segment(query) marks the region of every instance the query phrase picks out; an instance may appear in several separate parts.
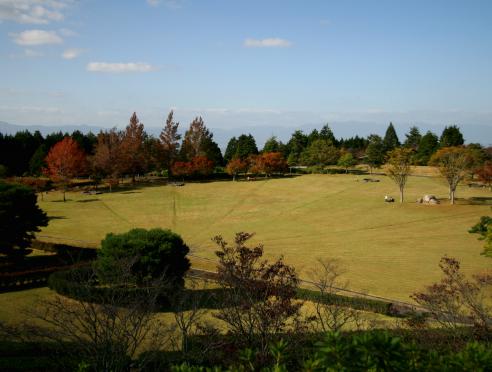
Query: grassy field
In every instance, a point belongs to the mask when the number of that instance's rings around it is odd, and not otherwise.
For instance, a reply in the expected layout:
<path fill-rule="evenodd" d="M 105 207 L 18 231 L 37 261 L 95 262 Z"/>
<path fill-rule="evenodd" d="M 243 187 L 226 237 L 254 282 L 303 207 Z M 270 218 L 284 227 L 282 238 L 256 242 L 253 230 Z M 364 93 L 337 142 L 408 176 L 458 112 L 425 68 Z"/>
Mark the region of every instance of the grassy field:
<path fill-rule="evenodd" d="M 318 257 L 331 257 L 339 259 L 345 269 L 350 288 L 356 290 L 409 302 L 409 295 L 426 284 L 439 278 L 438 264 L 440 257 L 446 254 L 460 259 L 466 272 L 472 273 L 491 266 L 492 260 L 480 255 L 483 243 L 467 231 L 481 216 L 492 213 L 486 204 L 492 196 L 490 191 L 462 186 L 457 189 L 458 205 L 452 206 L 445 201 L 439 206 L 419 205 L 414 201 L 425 193 L 432 193 L 443 199 L 447 196 L 447 187 L 442 179 L 427 177 L 411 177 L 408 182 L 405 204 L 389 204 L 382 202 L 385 194 L 397 196 L 397 189 L 393 182 L 384 176 L 372 176 L 382 181 L 377 183 L 362 183 L 363 176 L 347 175 L 307 175 L 293 178 L 260 180 L 253 182 L 233 182 L 187 183 L 184 187 L 162 186 L 147 186 L 99 195 L 67 194 L 69 201 L 62 203 L 60 193 L 49 193 L 39 205 L 53 218 L 40 234 L 41 239 L 94 246 L 109 232 L 123 232 L 135 227 L 151 228 L 156 227 L 170 228 L 181 234 L 190 247 L 194 255 L 213 260 L 215 247 L 211 240 L 214 235 L 221 234 L 229 240 L 239 231 L 256 232 L 256 241 L 264 243 L 267 256 L 285 255 L 285 260 L 298 268 L 305 279 Z M 199 258 L 192 258 L 196 267 L 214 269 L 214 262 Z M 470 203 L 472 197 L 481 198 L 480 204 Z"/>

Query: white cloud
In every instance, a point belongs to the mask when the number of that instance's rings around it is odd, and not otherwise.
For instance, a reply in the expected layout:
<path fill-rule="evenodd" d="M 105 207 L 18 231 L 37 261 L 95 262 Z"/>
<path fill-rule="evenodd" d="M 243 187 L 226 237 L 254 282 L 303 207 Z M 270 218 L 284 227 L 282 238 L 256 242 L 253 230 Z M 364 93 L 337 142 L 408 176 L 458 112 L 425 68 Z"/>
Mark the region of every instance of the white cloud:
<path fill-rule="evenodd" d="M 278 38 L 273 38 L 257 39 L 247 38 L 244 42 L 244 46 L 247 47 L 289 47 L 293 44 L 289 41 L 284 39 Z"/>
<path fill-rule="evenodd" d="M 47 24 L 53 21 L 62 21 L 64 18 L 63 11 L 72 0 L 0 0 L 0 20 L 4 20 L 11 21 L 23 24 Z"/>
<path fill-rule="evenodd" d="M 94 72 L 118 73 L 137 72 L 148 72 L 155 71 L 157 68 L 147 63 L 138 62 L 124 63 L 117 63 L 95 62 L 90 62 L 86 67 L 87 71 Z"/>
<path fill-rule="evenodd" d="M 62 58 L 65 59 L 69 60 L 77 58 L 80 54 L 84 52 L 84 50 L 82 49 L 72 48 L 68 48 L 70 49 L 66 49 L 62 54 Z"/>
<path fill-rule="evenodd" d="M 18 33 L 9 33 L 9 35 L 13 40 L 16 44 L 21 45 L 30 46 L 48 44 L 59 44 L 63 42 L 63 40 L 55 31 L 33 30 L 28 30 Z"/>
<path fill-rule="evenodd" d="M 147 4 L 154 7 L 158 6 L 160 2 L 160 0 L 147 0 Z"/>

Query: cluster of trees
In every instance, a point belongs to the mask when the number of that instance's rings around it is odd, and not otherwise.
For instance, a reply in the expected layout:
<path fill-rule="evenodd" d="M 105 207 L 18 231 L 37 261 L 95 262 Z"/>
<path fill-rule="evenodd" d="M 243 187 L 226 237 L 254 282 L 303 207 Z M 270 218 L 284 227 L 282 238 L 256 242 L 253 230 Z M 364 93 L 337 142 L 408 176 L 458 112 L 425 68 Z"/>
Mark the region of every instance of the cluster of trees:
<path fill-rule="evenodd" d="M 244 134 L 230 139 L 223 156 L 210 131 L 201 117 L 194 118 L 182 137 L 171 110 L 158 138 L 148 135 L 135 112 L 131 117 L 128 126 L 123 130 L 112 129 L 100 132 L 97 136 L 91 133 L 83 134 L 77 131 L 69 135 L 60 132 L 43 137 L 38 131 L 33 134 L 25 131 L 12 136 L 0 134 L 0 176 L 11 175 L 39 175 L 44 173 L 56 181 L 64 183 L 73 176 L 89 176 L 108 179 L 111 186 L 122 176 L 131 176 L 134 181 L 136 175 L 152 171 L 166 171 L 169 176 L 208 176 L 219 166 L 225 166 L 226 171 L 235 178 L 238 174 L 247 172 L 269 174 L 285 171 L 286 167 L 301 165 L 321 168 L 330 165 L 337 165 L 347 170 L 360 162 L 366 164 L 372 169 L 379 167 L 389 161 L 391 151 L 404 148 L 410 165 L 435 165 L 439 154 L 443 149 L 463 147 L 467 148 L 467 172 L 471 175 L 475 174 L 487 185 L 492 186 L 492 149 L 476 144 L 464 145 L 463 135 L 457 126 L 446 127 L 440 137 L 429 131 L 422 135 L 417 127 L 411 127 L 401 143 L 391 122 L 383 137 L 373 134 L 365 138 L 357 137 L 337 139 L 327 124 L 306 134 L 299 130 L 295 131 L 287 142 L 283 143 L 275 137 L 269 138 L 260 151 L 252 134 Z"/>

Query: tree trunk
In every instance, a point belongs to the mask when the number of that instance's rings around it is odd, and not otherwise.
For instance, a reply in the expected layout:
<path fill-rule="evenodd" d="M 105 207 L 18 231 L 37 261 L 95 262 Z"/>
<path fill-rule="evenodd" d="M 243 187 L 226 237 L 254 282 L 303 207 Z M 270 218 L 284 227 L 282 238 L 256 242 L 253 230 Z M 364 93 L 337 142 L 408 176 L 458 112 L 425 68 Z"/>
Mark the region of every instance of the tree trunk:
<path fill-rule="evenodd" d="M 450 197 L 451 201 L 451 204 L 454 205 L 455 203 L 455 191 L 453 190 L 450 191 L 451 199 Z"/>
<path fill-rule="evenodd" d="M 236 179 L 236 175 L 234 173 L 233 177 L 233 181 L 237 180 Z"/>
<path fill-rule="evenodd" d="M 63 192 L 63 202 L 66 202 L 66 193 L 65 195 L 66 191 L 64 187 Z"/>
<path fill-rule="evenodd" d="M 404 189 L 402 188 L 400 188 L 400 203 L 403 203 L 404 199 Z"/>

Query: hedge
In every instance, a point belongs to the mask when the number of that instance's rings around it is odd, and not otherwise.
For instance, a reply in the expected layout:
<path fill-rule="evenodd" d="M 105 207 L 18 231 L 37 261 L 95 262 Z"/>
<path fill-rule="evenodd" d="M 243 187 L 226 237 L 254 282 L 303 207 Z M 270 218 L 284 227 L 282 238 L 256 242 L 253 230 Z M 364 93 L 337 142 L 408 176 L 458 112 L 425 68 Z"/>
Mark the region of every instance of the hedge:
<path fill-rule="evenodd" d="M 91 302 L 100 303 L 108 301 L 113 301 L 119 305 L 126 305 L 130 304 L 134 301 L 140 299 L 144 300 L 148 294 L 149 288 L 145 287 L 116 287 L 100 286 L 94 272 L 92 265 L 85 265 L 74 268 L 68 270 L 55 272 L 49 276 L 48 283 L 48 287 L 60 294 L 74 299 Z M 166 308 L 170 308 L 170 302 L 167 296 L 168 291 L 163 289 L 157 289 L 162 293 L 159 293 L 157 301 L 160 306 Z"/>

